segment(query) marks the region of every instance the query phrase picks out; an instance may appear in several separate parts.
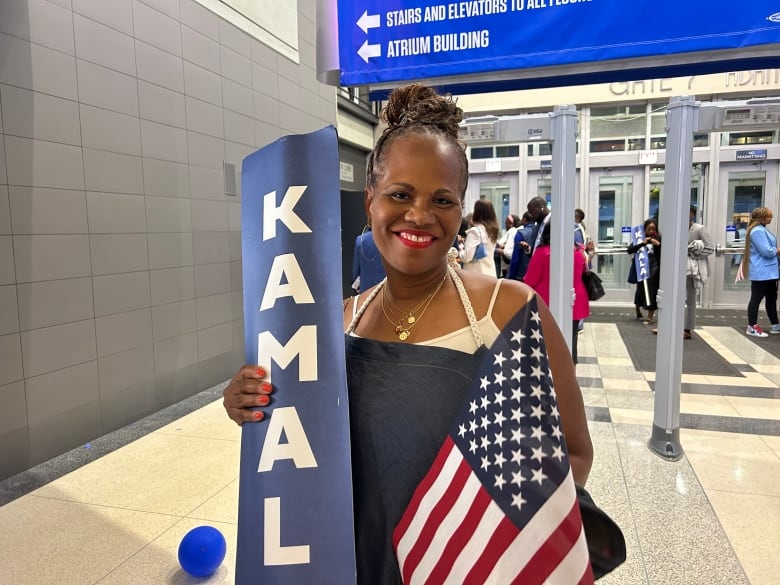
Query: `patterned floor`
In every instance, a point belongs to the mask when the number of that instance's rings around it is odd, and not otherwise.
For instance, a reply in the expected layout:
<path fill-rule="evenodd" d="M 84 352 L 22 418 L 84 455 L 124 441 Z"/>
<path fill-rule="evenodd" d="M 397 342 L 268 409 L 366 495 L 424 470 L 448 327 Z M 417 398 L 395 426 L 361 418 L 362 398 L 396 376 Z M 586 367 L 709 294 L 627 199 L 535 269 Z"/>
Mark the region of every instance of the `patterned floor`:
<path fill-rule="evenodd" d="M 701 325 L 692 341 L 705 358 L 710 351 L 733 366 L 733 375 L 708 374 L 706 365 L 698 364 L 701 373 L 682 375 L 680 438 L 685 455 L 675 463 L 658 457 L 646 447 L 654 414 L 654 371 L 638 370 L 616 323 L 602 317 L 589 321 L 579 339 L 579 375 L 597 455 L 588 486 L 596 501 L 620 523 L 627 539 L 628 562 L 599 582 L 607 584 L 775 585 L 780 573 L 780 362 L 776 356 L 780 336 L 759 340 L 748 339 L 729 322 Z M 70 584 L 232 584 L 237 504 L 237 467 L 240 431 L 223 413 L 218 387 L 0 484 L 0 582 L 17 585 Z M 177 544 L 188 529 L 205 523 L 219 528 L 228 540 L 228 556 L 218 572 L 207 580 L 193 580 L 180 571 L 176 559 Z M 652 336 L 648 327 L 635 334 Z"/>

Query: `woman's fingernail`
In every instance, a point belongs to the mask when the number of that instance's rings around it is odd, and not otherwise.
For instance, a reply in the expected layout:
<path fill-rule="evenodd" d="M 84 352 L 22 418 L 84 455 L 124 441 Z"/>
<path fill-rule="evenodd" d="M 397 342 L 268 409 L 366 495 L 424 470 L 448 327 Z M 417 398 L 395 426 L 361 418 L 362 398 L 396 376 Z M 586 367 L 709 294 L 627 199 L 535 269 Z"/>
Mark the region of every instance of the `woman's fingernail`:
<path fill-rule="evenodd" d="M 266 395 L 259 395 L 257 398 L 257 403 L 263 406 L 265 406 L 269 404 L 270 400 L 270 398 Z"/>
<path fill-rule="evenodd" d="M 264 382 L 261 386 L 261 390 L 265 392 L 269 393 L 273 390 L 273 386 L 269 383 L 268 382 Z"/>
<path fill-rule="evenodd" d="M 266 372 L 262 367 L 258 367 L 256 371 L 257 375 L 261 377 L 265 377 L 266 376 Z"/>
<path fill-rule="evenodd" d="M 264 416 L 264 413 L 260 411 L 257 411 L 253 413 L 253 417 L 254 419 L 259 421 L 260 419 L 261 421 Z"/>

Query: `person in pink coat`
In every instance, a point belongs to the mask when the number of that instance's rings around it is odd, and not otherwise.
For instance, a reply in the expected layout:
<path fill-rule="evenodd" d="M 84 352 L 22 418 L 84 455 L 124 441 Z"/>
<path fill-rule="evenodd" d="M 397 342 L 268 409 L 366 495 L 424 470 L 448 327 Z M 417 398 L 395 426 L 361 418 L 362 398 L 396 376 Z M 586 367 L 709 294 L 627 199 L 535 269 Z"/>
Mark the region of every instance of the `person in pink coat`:
<path fill-rule="evenodd" d="M 550 291 L 550 223 L 544 226 L 540 244 L 534 252 L 529 262 L 527 271 L 523 279 L 525 283 L 532 287 L 539 296 L 549 305 Z M 574 256 L 574 265 L 573 284 L 575 292 L 574 304 L 572 310 L 572 328 L 571 349 L 572 359 L 575 364 L 577 363 L 577 352 L 578 324 L 580 320 L 589 316 L 590 310 L 587 290 L 582 279 L 583 273 L 588 270 L 585 256 L 582 250 L 575 245 L 572 249 Z"/>

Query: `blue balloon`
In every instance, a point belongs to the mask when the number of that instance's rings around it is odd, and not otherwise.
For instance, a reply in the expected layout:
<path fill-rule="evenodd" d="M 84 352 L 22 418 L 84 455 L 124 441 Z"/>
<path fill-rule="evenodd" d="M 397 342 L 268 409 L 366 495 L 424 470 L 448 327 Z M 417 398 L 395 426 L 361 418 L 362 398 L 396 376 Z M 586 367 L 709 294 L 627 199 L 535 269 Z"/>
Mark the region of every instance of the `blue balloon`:
<path fill-rule="evenodd" d="M 183 538 L 178 548 L 178 560 L 183 570 L 195 577 L 206 577 L 212 575 L 223 561 L 226 553 L 226 540 L 219 530 L 211 526 L 199 526 L 189 531 Z"/>

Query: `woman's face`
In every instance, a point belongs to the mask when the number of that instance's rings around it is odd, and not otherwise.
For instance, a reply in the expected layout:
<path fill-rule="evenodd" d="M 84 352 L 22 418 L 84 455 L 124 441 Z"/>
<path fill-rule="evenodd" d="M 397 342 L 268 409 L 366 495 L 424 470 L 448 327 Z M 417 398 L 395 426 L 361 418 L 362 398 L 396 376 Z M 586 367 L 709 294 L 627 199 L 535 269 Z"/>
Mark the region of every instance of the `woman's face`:
<path fill-rule="evenodd" d="M 453 146 L 433 137 L 412 134 L 396 140 L 385 150 L 382 172 L 373 188 L 366 189 L 366 210 L 376 243 L 388 268 L 407 274 L 418 274 L 441 267 L 460 227 L 462 213 L 460 176 L 462 171 L 460 159 Z"/>
<path fill-rule="evenodd" d="M 765 217 L 761 222 L 765 226 L 770 224 L 772 222 L 773 218 L 773 213 L 770 211 L 768 211 Z"/>
<path fill-rule="evenodd" d="M 654 223 L 649 223 L 646 228 L 645 231 L 645 235 L 648 237 L 654 237 L 657 235 L 657 231 L 656 224 Z"/>

